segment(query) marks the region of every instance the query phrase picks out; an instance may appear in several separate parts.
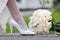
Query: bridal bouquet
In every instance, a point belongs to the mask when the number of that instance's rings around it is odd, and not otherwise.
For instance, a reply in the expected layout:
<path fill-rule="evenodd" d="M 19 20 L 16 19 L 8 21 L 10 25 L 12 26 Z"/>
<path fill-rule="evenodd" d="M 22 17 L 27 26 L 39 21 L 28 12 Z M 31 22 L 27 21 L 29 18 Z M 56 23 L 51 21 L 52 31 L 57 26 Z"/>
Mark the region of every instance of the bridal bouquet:
<path fill-rule="evenodd" d="M 49 34 L 49 30 L 50 30 L 52 24 L 50 20 L 52 20 L 52 15 L 51 17 L 52 13 L 48 10 L 44 9 L 41 9 L 34 11 L 33 15 L 30 17 L 30 21 L 29 24 L 28 24 L 30 29 L 34 29 L 35 30 L 37 34 Z"/>

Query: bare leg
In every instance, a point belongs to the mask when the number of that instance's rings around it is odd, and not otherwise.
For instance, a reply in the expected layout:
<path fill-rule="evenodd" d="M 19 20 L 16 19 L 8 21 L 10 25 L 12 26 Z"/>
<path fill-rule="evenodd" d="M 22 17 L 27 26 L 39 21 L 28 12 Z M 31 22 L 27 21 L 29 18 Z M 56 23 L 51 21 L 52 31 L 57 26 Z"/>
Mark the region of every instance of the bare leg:
<path fill-rule="evenodd" d="M 12 16 L 15 20 L 21 27 L 21 28 L 25 29 L 29 29 L 28 28 L 24 20 L 23 19 L 23 18 L 19 10 L 16 5 L 16 0 L 8 0 L 8 5 L 7 3 L 8 8 L 10 11 Z"/>

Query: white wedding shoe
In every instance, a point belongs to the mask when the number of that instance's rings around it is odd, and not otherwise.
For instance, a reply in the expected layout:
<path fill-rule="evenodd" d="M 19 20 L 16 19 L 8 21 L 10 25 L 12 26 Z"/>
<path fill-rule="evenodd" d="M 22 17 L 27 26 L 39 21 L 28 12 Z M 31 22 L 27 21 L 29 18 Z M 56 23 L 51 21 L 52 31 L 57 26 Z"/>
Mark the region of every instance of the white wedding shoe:
<path fill-rule="evenodd" d="M 35 35 L 36 33 L 36 32 L 29 30 L 25 30 L 20 27 L 14 19 L 10 19 L 9 22 L 11 33 L 12 35 L 13 33 L 13 27 L 16 27 L 21 34 L 24 35 Z"/>

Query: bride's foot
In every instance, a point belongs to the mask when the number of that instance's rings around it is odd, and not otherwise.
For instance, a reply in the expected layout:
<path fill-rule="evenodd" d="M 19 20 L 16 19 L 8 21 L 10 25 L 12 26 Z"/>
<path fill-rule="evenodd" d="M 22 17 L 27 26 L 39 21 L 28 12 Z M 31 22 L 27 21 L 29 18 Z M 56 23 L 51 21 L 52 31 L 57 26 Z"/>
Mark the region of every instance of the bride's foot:
<path fill-rule="evenodd" d="M 21 34 L 34 34 L 32 35 L 36 34 L 36 33 L 32 31 L 27 28 L 23 29 L 23 27 L 22 29 L 20 25 L 18 25 L 18 24 L 15 20 L 11 19 L 10 18 L 9 22 L 11 33 L 12 35 L 13 31 L 13 27 L 16 27 Z"/>

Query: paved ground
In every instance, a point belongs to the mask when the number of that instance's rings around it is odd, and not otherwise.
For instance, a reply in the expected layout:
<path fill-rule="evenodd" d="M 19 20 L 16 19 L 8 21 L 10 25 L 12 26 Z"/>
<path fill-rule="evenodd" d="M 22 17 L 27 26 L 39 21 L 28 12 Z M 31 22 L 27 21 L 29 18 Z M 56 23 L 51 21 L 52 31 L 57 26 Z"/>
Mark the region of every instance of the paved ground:
<path fill-rule="evenodd" d="M 54 35 L 39 35 L 31 36 L 27 36 L 15 35 L 0 35 L 0 40 L 60 40 L 60 36 Z"/>
<path fill-rule="evenodd" d="M 0 40 L 60 40 L 60 37 L 45 37 L 41 36 L 43 37 L 39 36 L 9 36 L 11 37 L 6 36 L 2 36 L 1 35 Z"/>

